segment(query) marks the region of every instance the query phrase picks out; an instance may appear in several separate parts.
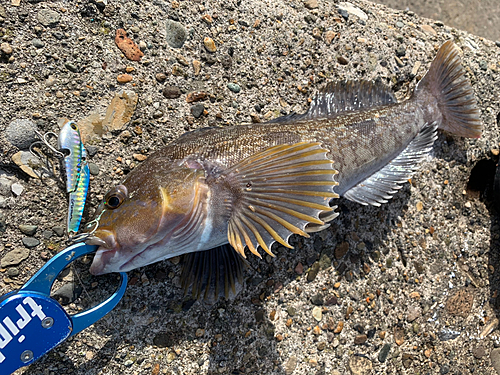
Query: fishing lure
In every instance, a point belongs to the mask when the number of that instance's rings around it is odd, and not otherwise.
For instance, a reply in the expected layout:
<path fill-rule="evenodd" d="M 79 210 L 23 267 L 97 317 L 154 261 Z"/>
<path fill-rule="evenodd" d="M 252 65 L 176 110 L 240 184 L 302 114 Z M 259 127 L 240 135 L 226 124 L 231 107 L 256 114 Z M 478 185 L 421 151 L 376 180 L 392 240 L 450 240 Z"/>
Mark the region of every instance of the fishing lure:
<path fill-rule="evenodd" d="M 58 138 L 58 148 L 65 154 L 64 158 L 64 162 L 66 174 L 66 189 L 69 194 L 69 204 L 67 226 L 67 231 L 70 238 L 77 233 L 81 222 L 89 185 L 90 175 L 89 168 L 86 161 L 87 155 L 80 134 L 78 127 L 74 121 L 68 121 L 62 128 Z"/>

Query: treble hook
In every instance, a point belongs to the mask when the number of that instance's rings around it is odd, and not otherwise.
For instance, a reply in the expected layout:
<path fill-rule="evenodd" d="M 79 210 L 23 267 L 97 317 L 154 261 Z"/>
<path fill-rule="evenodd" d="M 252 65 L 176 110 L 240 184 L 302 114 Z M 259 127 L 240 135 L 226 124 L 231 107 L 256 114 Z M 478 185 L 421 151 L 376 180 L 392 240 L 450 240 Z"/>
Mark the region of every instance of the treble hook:
<path fill-rule="evenodd" d="M 39 138 L 41 140 L 39 141 L 33 142 L 30 146 L 29 150 L 33 155 L 38 157 L 34 151 L 33 150 L 33 145 L 38 144 L 43 144 L 49 148 L 55 155 L 56 157 L 60 158 L 64 158 L 65 155 L 50 144 L 49 140 L 49 136 L 55 137 L 57 140 L 58 136 L 53 132 L 48 132 L 42 135 L 39 131 L 35 130 L 35 132 Z"/>

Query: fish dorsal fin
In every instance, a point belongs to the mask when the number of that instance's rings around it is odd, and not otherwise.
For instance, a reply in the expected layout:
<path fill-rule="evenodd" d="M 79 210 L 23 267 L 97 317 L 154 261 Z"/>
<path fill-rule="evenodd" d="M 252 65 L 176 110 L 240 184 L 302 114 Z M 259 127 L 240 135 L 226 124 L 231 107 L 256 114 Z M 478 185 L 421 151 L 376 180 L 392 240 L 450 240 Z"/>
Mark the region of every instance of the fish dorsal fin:
<path fill-rule="evenodd" d="M 320 142 L 302 142 L 297 144 L 272 146 L 243 160 L 225 171 L 221 183 L 231 193 L 232 209 L 228 225 L 228 240 L 235 250 L 245 257 L 244 249 L 246 245 L 251 252 L 260 257 L 256 248 L 260 245 L 268 254 L 272 255 L 270 247 L 276 241 L 289 248 L 288 239 L 293 233 L 308 237 L 306 226 L 311 225 L 325 225 L 320 215 L 333 210 L 329 205 L 330 199 L 339 197 L 333 190 L 338 183 L 333 178 L 338 172 L 333 169 L 333 161 L 327 157 L 328 150 L 322 148 Z M 331 220 L 336 215 L 325 215 Z"/>
<path fill-rule="evenodd" d="M 303 119 L 323 118 L 334 117 L 342 113 L 355 111 L 377 106 L 387 105 L 397 103 L 397 101 L 391 91 L 385 86 L 380 83 L 362 80 L 360 81 L 350 81 L 330 82 L 322 89 L 319 92 L 313 100 L 309 109 L 303 116 Z"/>
<path fill-rule="evenodd" d="M 223 294 L 227 300 L 230 292 L 236 294 L 236 284 L 243 284 L 243 272 L 247 262 L 237 253 L 233 250 L 229 244 L 226 244 L 209 250 L 194 252 L 183 255 L 181 259 L 182 265 L 181 284 L 186 294 L 191 286 L 192 298 L 200 298 L 202 294 L 205 299 L 212 296 L 216 299 Z"/>
<path fill-rule="evenodd" d="M 383 203 L 385 203 L 401 188 L 401 184 L 407 181 L 418 168 L 420 163 L 424 160 L 432 148 L 434 142 L 437 138 L 437 123 L 431 123 L 422 129 L 419 133 L 399 155 L 378 171 L 366 179 L 344 193 L 344 197 L 352 201 L 365 205 L 369 205 L 379 206 Z"/>

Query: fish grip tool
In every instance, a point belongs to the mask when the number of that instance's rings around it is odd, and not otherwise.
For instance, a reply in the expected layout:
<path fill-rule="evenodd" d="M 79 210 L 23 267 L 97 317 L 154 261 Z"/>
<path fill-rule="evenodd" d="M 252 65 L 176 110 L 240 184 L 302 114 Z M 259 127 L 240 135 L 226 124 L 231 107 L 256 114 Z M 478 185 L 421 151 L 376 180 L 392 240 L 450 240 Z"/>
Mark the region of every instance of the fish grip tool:
<path fill-rule="evenodd" d="M 64 268 L 78 258 L 96 251 L 97 246 L 78 243 L 68 247 L 49 260 L 27 283 L 17 291 L 11 292 L 0 297 L 0 374 L 10 374 L 21 367 L 31 364 L 67 339 L 98 321 L 115 307 L 124 295 L 127 284 L 127 273 L 120 273 L 120 284 L 117 290 L 103 302 L 85 311 L 70 316 L 57 301 L 50 297 L 50 290 L 56 278 Z"/>

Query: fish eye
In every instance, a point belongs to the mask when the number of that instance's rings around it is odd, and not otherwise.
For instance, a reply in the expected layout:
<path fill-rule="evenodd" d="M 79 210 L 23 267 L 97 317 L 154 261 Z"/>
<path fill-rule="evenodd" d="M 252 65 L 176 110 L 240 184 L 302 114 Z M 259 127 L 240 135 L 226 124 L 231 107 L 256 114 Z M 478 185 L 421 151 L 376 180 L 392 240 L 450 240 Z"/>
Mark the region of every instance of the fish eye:
<path fill-rule="evenodd" d="M 77 127 L 75 123 L 71 123 L 70 125 L 72 129 L 76 131 L 77 129 Z"/>
<path fill-rule="evenodd" d="M 128 193 L 126 187 L 123 185 L 118 185 L 107 194 L 105 198 L 105 207 L 109 209 L 115 209 L 119 207 L 127 197 Z"/>
<path fill-rule="evenodd" d="M 108 199 L 106 202 L 106 206 L 111 209 L 115 209 L 116 208 L 120 205 L 122 201 L 119 197 L 115 195 L 108 198 Z"/>

